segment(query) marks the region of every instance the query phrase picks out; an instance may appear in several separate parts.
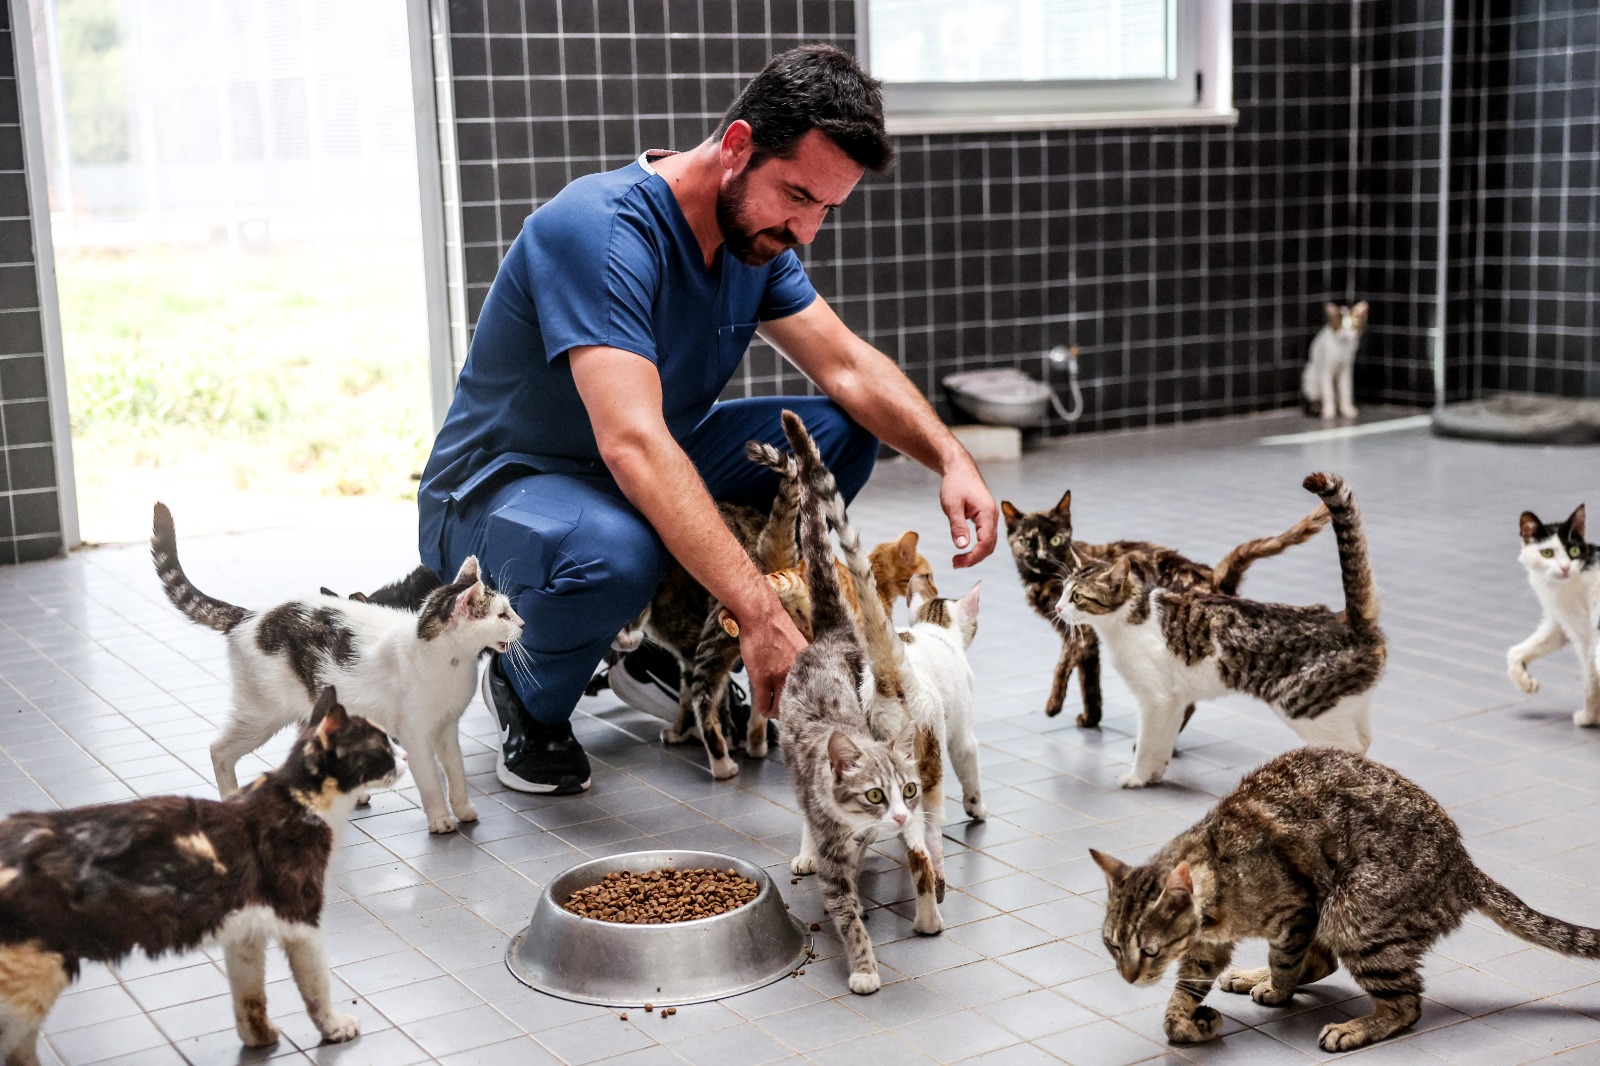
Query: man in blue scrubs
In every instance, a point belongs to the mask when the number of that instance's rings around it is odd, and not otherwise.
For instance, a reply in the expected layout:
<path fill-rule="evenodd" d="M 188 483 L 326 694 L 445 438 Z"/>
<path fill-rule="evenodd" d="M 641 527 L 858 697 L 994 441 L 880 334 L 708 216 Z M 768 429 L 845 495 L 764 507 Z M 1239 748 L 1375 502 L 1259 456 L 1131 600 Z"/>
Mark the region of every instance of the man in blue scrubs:
<path fill-rule="evenodd" d="M 742 458 L 746 439 L 783 442 L 778 413 L 786 406 L 801 413 L 848 498 L 866 483 L 880 439 L 942 475 L 940 497 L 961 567 L 981 561 L 995 545 L 996 506 L 972 460 L 893 361 L 854 335 L 814 290 L 792 248 L 811 242 L 831 210 L 843 203 L 867 169 L 883 170 L 892 159 L 878 85 L 844 52 L 817 44 L 780 54 L 742 91 L 714 135 L 687 153 L 649 151 L 623 169 L 579 178 L 529 217 L 506 255 L 481 312 L 449 414 L 436 440 L 419 492 L 421 558 L 441 574 L 454 573 L 467 554 L 476 554 L 493 585 L 507 593 L 526 624 L 520 648 L 491 662 L 484 690 L 501 723 L 500 781 L 522 791 L 568 793 L 589 787 L 590 765 L 567 720 L 615 634 L 646 606 L 670 557 L 675 558 L 735 616 L 756 712 L 774 714 L 778 689 L 804 640 L 715 509 L 714 498 L 763 505 L 776 493 L 774 476 Z M 785 397 L 716 402 L 756 331 L 819 387 L 824 397 Z"/>

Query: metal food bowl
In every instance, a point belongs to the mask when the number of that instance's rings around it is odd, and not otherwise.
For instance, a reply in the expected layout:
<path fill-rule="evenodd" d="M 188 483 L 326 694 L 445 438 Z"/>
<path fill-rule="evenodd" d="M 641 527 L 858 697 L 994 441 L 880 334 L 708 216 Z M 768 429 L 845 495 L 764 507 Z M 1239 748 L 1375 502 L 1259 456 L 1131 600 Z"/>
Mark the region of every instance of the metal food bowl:
<path fill-rule="evenodd" d="M 973 418 L 983 423 L 1028 428 L 1038 425 L 1044 417 L 1051 400 L 1051 391 L 1049 387 L 1014 368 L 997 368 L 948 374 L 941 382 L 953 404 Z"/>
<path fill-rule="evenodd" d="M 556 876 L 538 897 L 528 926 L 513 938 L 505 958 L 512 974 L 532 988 L 567 1000 L 614 1007 L 671 1006 L 717 999 L 758 988 L 788 975 L 806 959 L 809 943 L 805 925 L 788 911 L 773 881 L 761 868 L 732 856 L 711 852 L 662 850 L 626 853 L 581 863 Z M 759 885 L 755 899 L 731 911 L 697 920 L 655 925 L 629 925 L 581 917 L 562 906 L 574 891 L 601 883 L 608 873 L 623 871 L 641 873 L 664 868 L 729 868 Z"/>

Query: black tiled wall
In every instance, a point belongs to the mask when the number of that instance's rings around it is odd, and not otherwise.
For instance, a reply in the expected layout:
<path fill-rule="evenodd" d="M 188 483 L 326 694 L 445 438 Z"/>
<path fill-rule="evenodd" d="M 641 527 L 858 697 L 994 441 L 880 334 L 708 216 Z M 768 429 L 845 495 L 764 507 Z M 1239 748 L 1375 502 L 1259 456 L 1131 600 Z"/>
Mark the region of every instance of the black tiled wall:
<path fill-rule="evenodd" d="M 0 3 L 0 564 L 48 558 L 63 551 L 62 527 L 47 386 L 36 256 L 28 196 L 18 101 L 17 67 L 14 41 L 9 4 Z"/>
<path fill-rule="evenodd" d="M 1088 430 L 1279 408 L 1294 401 L 1306 345 L 1321 321 L 1320 304 L 1351 295 L 1351 10 L 1342 4 L 1240 2 L 1233 6 L 1237 126 L 901 137 L 899 164 L 890 176 L 867 179 L 805 256 L 813 279 L 848 324 L 888 353 L 941 405 L 940 377 L 954 370 L 1013 364 L 1038 375 L 1042 353 L 1055 344 L 1079 344 Z M 776 51 L 816 39 L 855 49 L 855 0 L 748 0 L 684 3 L 661 0 L 451 0 L 449 8 L 468 320 L 474 320 L 499 260 L 527 213 L 577 175 L 626 164 L 645 147 L 692 148 L 712 130 L 739 86 Z M 734 396 L 806 390 L 806 381 L 759 344 L 729 389 Z"/>

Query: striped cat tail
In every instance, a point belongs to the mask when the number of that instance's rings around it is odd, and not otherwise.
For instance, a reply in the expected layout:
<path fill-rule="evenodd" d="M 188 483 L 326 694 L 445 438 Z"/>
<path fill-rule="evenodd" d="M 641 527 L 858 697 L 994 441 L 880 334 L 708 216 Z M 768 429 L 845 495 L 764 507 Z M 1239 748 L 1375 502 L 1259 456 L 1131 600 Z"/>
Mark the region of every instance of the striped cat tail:
<path fill-rule="evenodd" d="M 154 507 L 153 530 L 151 544 L 152 559 L 169 601 L 190 619 L 223 633 L 228 633 L 251 614 L 245 609 L 207 596 L 194 587 L 184 572 L 178 558 L 173 518 L 167 506 L 158 501 Z"/>
<path fill-rule="evenodd" d="M 1351 627 L 1376 633 L 1379 605 L 1358 506 L 1350 489 L 1339 476 L 1325 473 L 1313 473 L 1304 480 L 1303 487 L 1321 497 L 1330 515 L 1336 537 L 1345 594 L 1345 619 Z"/>
<path fill-rule="evenodd" d="M 1326 506 L 1319 505 L 1316 509 L 1281 534 L 1245 542 L 1232 550 L 1216 565 L 1213 572 L 1217 590 L 1228 595 L 1237 595 L 1239 585 L 1250 565 L 1257 560 L 1276 556 L 1291 547 L 1305 542 L 1322 530 L 1330 522 L 1331 516 Z"/>
<path fill-rule="evenodd" d="M 1503 929 L 1524 941 L 1564 954 L 1593 958 L 1600 957 L 1600 929 L 1576 925 L 1534 910 L 1516 895 L 1478 869 L 1477 874 L 1479 894 L 1478 909 Z"/>
<path fill-rule="evenodd" d="M 779 477 L 778 491 L 755 546 L 754 558 L 759 569 L 766 573 L 796 568 L 800 563 L 796 537 L 800 488 L 797 461 L 774 447 L 754 440 L 746 442 L 745 453 L 748 460 L 773 470 Z"/>
<path fill-rule="evenodd" d="M 854 580 L 861 620 L 861 636 L 873 673 L 876 690 L 887 699 L 903 699 L 903 688 L 899 674 L 898 655 L 902 653 L 882 604 L 873 592 L 877 584 L 870 567 L 869 555 L 862 548 L 858 534 L 847 516 L 843 499 L 831 471 L 824 464 L 814 441 L 798 415 L 786 410 L 781 414 L 787 437 L 798 461 L 800 476 L 805 490 L 818 503 L 820 512 L 836 532 L 848 569 Z M 831 551 L 828 558 L 816 557 L 802 546 L 814 591 L 817 580 L 811 568 L 823 567 L 832 571 Z M 818 634 L 824 632 L 813 590 L 813 623 Z M 828 579 L 838 597 L 840 585 L 836 577 Z"/>
<path fill-rule="evenodd" d="M 802 459 L 797 465 L 799 492 L 799 552 L 806 571 L 807 586 L 811 601 L 813 641 L 840 633 L 853 633 L 854 624 L 844 602 L 834 562 L 833 546 L 828 537 L 825 499 Z M 799 419 L 785 410 L 784 415 L 786 430 L 789 418 Z M 801 426 L 801 435 L 810 443 Z M 767 465 L 764 460 L 750 457 Z"/>

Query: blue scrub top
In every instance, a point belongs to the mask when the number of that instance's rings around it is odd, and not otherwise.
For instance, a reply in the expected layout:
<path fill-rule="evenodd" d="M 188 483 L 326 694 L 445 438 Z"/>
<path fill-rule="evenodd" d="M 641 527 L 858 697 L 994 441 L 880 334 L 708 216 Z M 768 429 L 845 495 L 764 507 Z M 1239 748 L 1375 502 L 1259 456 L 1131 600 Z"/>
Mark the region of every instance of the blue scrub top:
<path fill-rule="evenodd" d="M 786 251 L 762 267 L 749 267 L 719 248 L 710 269 L 670 187 L 648 164 L 649 152 L 625 168 L 579 178 L 528 217 L 503 261 L 486 298 L 447 418 L 436 440 L 418 492 L 422 560 L 438 567 L 437 549 L 448 507 L 465 502 L 497 473 L 511 466 L 526 472 L 598 473 L 604 471 L 592 427 L 573 380 L 566 353 L 576 346 L 609 346 L 635 353 L 655 364 L 661 379 L 665 421 L 674 438 L 682 440 L 698 425 L 737 368 L 759 323 L 802 311 L 817 295 L 793 251 Z"/>

